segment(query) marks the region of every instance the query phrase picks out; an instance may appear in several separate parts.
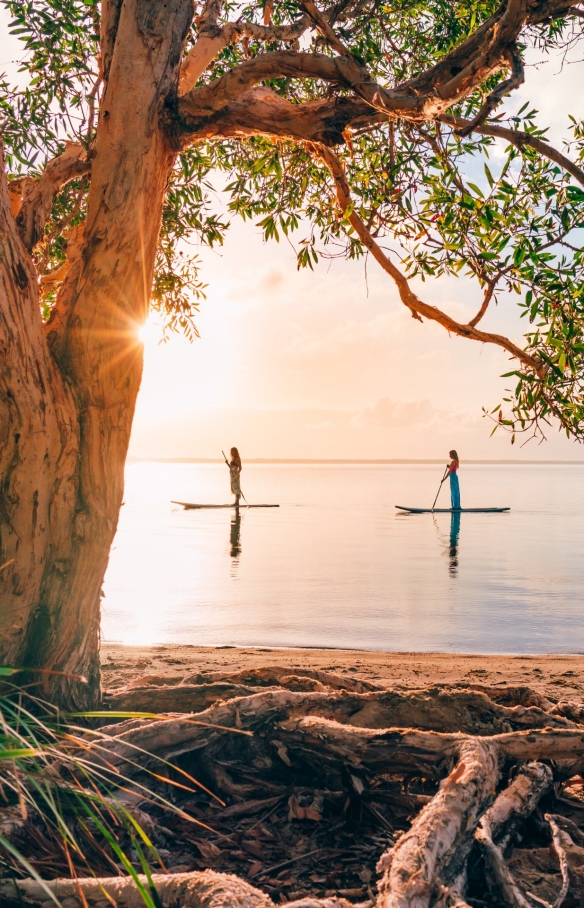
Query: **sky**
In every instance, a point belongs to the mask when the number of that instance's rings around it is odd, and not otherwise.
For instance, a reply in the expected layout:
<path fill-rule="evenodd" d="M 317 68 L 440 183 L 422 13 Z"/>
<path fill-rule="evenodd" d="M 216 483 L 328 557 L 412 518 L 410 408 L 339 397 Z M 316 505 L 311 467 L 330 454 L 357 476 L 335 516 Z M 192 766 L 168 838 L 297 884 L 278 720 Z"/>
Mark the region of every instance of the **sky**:
<path fill-rule="evenodd" d="M 552 430 L 546 443 L 510 446 L 509 436 L 501 432 L 490 438 L 492 424 L 482 416 L 482 406 L 491 409 L 500 402 L 509 381 L 499 376 L 512 368 L 504 351 L 449 335 L 437 324 L 415 322 L 400 302 L 392 282 L 374 261 L 364 262 L 322 261 L 314 271 L 297 272 L 295 254 L 287 241 L 264 243 L 259 228 L 234 218 L 223 248 L 196 250 L 202 260 L 201 278 L 209 285 L 196 322 L 201 336 L 192 343 L 177 335 L 162 343 L 162 327 L 152 316 L 141 332 L 146 357 L 129 454 L 139 458 L 215 458 L 235 444 L 244 458 L 389 459 L 442 459 L 454 446 L 462 459 L 584 459 L 583 449 Z M 578 61 L 562 68 L 559 57 L 542 64 L 531 53 L 525 85 L 506 102 L 507 111 L 517 111 L 527 99 L 540 110 L 539 124 L 550 127 L 550 138 L 560 144 L 567 135 L 568 114 L 584 118 L 584 63 Z M 414 282 L 413 289 L 426 301 L 440 306 L 462 322 L 468 320 L 480 307 L 479 288 L 466 278 Z M 513 298 L 503 296 L 483 321 L 484 329 L 506 333 L 521 343 L 522 327 Z M 16 47 L 3 28 L 0 69 L 12 71 Z M 225 203 L 218 192 L 218 210 Z"/>

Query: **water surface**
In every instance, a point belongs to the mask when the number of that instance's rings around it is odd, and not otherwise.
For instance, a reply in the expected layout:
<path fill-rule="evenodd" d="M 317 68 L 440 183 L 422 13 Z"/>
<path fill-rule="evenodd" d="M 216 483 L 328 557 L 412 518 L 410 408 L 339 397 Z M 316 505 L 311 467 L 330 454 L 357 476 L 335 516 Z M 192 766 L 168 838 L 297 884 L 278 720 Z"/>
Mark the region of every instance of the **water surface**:
<path fill-rule="evenodd" d="M 239 518 L 229 510 L 182 511 L 170 499 L 222 503 L 231 501 L 227 467 L 217 464 L 133 463 L 127 467 L 125 501 L 105 583 L 103 634 L 105 641 L 132 644 L 169 643 L 334 647 L 387 650 L 523 653 L 584 651 L 583 563 L 584 517 L 584 465 L 462 465 L 460 474 L 462 506 L 511 506 L 506 514 L 410 515 L 397 513 L 395 504 L 430 507 L 443 471 L 440 465 L 244 465 L 242 488 L 249 502 L 279 502 L 280 509 L 242 511 Z M 438 505 L 449 506 L 446 483 Z"/>

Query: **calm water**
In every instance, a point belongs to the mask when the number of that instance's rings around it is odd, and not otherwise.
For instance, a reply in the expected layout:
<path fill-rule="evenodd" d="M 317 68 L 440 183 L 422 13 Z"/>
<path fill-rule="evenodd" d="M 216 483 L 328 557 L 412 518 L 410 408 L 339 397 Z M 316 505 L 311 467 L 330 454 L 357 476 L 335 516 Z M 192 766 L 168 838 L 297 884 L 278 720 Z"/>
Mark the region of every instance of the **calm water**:
<path fill-rule="evenodd" d="M 463 514 L 458 522 L 449 515 L 399 515 L 394 504 L 431 507 L 441 475 L 441 465 L 245 465 L 241 484 L 249 502 L 280 502 L 280 509 L 242 511 L 239 521 L 231 511 L 184 511 L 169 500 L 228 503 L 228 471 L 224 465 L 140 463 L 127 466 L 125 501 L 105 583 L 102 635 L 109 642 L 267 645 L 479 652 L 584 652 L 584 560 L 584 466 L 551 466 L 463 465 L 460 472 L 462 506 L 511 506 L 510 514 Z M 449 506 L 446 483 L 438 505 Z"/>

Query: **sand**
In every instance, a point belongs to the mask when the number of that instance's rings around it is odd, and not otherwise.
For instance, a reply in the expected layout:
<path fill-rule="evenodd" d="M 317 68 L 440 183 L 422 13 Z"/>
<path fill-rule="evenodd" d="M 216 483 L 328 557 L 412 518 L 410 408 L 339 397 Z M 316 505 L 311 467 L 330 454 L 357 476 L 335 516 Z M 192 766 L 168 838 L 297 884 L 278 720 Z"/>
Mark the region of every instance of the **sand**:
<path fill-rule="evenodd" d="M 174 645 L 145 647 L 104 644 L 102 650 L 103 688 L 112 690 L 129 685 L 140 686 L 148 684 L 178 684 L 194 672 L 223 672 L 227 674 L 245 669 L 278 666 L 294 669 L 326 670 L 355 677 L 413 687 L 422 687 L 463 682 L 493 685 L 517 685 L 528 686 L 553 699 L 581 699 L 584 691 L 584 655 L 470 655 L 447 653 L 406 653 L 327 649 L 294 649 L 184 646 Z"/>

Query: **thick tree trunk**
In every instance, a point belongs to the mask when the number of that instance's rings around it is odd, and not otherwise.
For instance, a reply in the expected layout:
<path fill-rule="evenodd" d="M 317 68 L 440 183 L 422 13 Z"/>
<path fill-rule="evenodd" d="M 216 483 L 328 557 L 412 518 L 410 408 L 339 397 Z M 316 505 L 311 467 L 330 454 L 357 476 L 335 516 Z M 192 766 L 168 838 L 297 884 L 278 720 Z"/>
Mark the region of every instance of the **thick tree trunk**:
<path fill-rule="evenodd" d="M 3 568 L 0 574 L 0 659 L 5 664 L 42 664 L 42 648 L 52 626 L 58 624 L 58 616 L 50 614 L 47 591 L 51 589 L 53 598 L 57 602 L 68 573 L 70 554 L 66 539 L 58 528 L 71 527 L 77 499 L 79 443 L 77 407 L 71 390 L 54 367 L 47 349 L 39 306 L 37 278 L 28 255 L 19 237 L 10 206 L 6 181 L 3 172 L 0 190 L 0 347 L 2 359 L 0 378 L 0 458 L 1 482 L 0 519 L 0 561 Z"/>
<path fill-rule="evenodd" d="M 45 335 L 39 312 L 35 276 L 7 207 L 7 195 L 4 187 L 3 247 L 10 253 L 2 258 L 1 342 L 5 350 L 0 417 L 3 435 L 1 462 L 3 479 L 0 526 L 3 562 L 15 559 L 0 576 L 4 594 L 0 630 L 0 662 L 85 675 L 90 683 L 82 685 L 67 677 L 42 676 L 45 693 L 62 702 L 80 706 L 94 704 L 99 694 L 98 648 L 101 588 L 122 500 L 124 466 L 142 369 L 142 348 L 136 332 L 146 317 L 166 182 L 174 159 L 160 122 L 165 101 L 176 87 L 184 39 L 192 14 L 191 0 L 125 0 L 108 19 L 108 40 L 112 46 L 108 78 L 92 163 L 92 174 L 83 246 L 64 283 Z"/>

